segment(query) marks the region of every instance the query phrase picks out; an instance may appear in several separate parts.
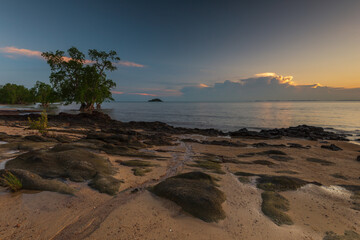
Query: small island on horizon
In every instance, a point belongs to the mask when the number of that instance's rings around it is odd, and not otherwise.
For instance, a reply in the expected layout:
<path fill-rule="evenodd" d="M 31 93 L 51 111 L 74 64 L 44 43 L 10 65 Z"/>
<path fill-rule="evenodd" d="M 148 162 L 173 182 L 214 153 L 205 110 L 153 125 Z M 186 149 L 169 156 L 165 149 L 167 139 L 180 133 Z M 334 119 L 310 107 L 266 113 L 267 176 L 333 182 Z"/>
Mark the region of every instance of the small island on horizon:
<path fill-rule="evenodd" d="M 148 102 L 164 102 L 162 100 L 158 98 L 156 98 L 148 100 Z"/>

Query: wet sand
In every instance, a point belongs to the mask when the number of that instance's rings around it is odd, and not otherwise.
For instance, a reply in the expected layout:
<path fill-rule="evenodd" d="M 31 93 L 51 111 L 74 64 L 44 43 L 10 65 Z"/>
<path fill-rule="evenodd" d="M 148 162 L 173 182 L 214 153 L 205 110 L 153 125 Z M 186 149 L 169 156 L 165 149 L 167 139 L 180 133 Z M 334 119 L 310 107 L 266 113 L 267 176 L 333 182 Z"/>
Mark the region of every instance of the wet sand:
<path fill-rule="evenodd" d="M 116 173 L 114 177 L 123 181 L 117 195 L 111 196 L 99 192 L 89 187 L 86 182 L 77 183 L 67 180 L 66 183 L 77 190 L 75 196 L 51 192 L 22 190 L 13 194 L 1 186 L 0 191 L 0 239 L 7 239 L 270 239 L 324 239 L 327 231 L 332 231 L 339 235 L 343 235 L 345 231 L 352 231 L 360 235 L 360 211 L 356 209 L 352 192 L 338 185 L 360 185 L 360 162 L 355 160 L 359 154 L 360 146 L 341 141 L 329 141 L 325 144 L 333 144 L 342 148 L 342 151 L 332 151 L 321 147 L 324 143 L 320 140 L 316 141 L 294 138 L 263 140 L 244 138 L 214 137 L 198 135 L 172 135 L 174 146 L 155 146 L 141 150 L 158 155 L 156 159 L 146 159 L 108 154 L 104 152 L 96 153 L 108 157 Z M 225 193 L 227 199 L 222 205 L 227 217 L 219 222 L 208 223 L 196 218 L 182 210 L 177 204 L 150 193 L 146 188 L 174 175 L 192 171 L 202 171 L 218 179 L 219 189 Z M 286 212 L 295 224 L 292 225 L 277 225 L 263 214 L 261 207 L 262 202 L 261 193 L 264 191 L 256 187 L 256 176 L 250 177 L 240 182 L 235 172 L 252 173 L 256 175 L 291 176 L 317 184 L 308 184 L 296 190 L 280 192 L 290 202 L 290 209 Z M 131 167 L 120 165 L 118 161 L 125 161 L 135 159 L 142 160 L 155 164 L 145 176 L 135 176 Z M 212 170 L 193 166 L 197 159 L 205 159 L 209 156 L 230 159 L 220 164 L 223 174 L 216 173 Z M 23 126 L 11 127 L 0 124 L 0 131 L 12 135 L 33 135 L 34 131 Z M 18 155 L 26 151 L 14 152 L 11 148 L 7 148 L 7 142 L 2 142 L 0 146 L 0 162 Z M 183 139 L 215 141 L 222 140 L 228 142 L 244 144 L 238 147 L 205 144 L 187 141 Z M 269 150 L 280 150 L 293 160 L 282 161 L 276 160 L 269 155 L 257 154 Z M 260 142 L 275 145 L 285 144 L 281 147 L 268 146 L 254 148 L 252 144 Z M 308 160 L 310 158 L 325 160 L 332 163 L 326 165 Z M 310 148 L 291 148 L 288 143 L 296 143 Z M 47 144 L 39 142 L 39 147 L 50 148 L 55 143 Z M 273 164 L 253 164 L 257 160 L 265 160 Z M 66 134 L 55 131 L 54 134 Z"/>

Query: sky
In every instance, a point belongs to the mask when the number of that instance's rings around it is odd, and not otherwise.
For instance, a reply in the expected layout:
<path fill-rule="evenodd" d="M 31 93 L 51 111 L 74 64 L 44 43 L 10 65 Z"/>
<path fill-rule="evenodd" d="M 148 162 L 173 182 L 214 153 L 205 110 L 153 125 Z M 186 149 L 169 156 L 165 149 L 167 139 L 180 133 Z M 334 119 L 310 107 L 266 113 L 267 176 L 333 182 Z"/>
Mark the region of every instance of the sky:
<path fill-rule="evenodd" d="M 117 65 L 118 70 L 107 75 L 118 84 L 113 93 L 116 100 L 143 100 L 154 96 L 172 100 L 222 101 L 263 100 L 360 100 L 360 0 L 304 0 L 300 1 L 256 0 L 247 1 L 207 0 L 188 1 L 163 0 L 94 1 L 88 0 L 38 1 L 0 0 L 0 85 L 9 82 L 32 87 L 36 81 L 49 82 L 50 68 L 40 56 L 41 52 L 46 51 L 66 50 L 74 46 L 85 52 L 89 49 L 107 50 L 116 50 L 121 60 Z"/>

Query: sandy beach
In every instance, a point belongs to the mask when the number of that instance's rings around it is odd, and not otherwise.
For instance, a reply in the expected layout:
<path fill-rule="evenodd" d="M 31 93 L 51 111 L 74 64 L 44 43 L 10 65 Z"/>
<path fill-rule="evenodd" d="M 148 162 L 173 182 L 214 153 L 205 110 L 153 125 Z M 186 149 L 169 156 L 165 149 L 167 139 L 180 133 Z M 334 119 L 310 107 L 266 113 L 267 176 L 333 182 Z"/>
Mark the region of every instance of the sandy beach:
<path fill-rule="evenodd" d="M 167 128 L 152 124 L 132 124 L 116 123 L 106 118 L 83 121 L 81 117 L 49 117 L 50 130 L 43 137 L 37 131 L 28 129 L 25 119 L 20 116 L 0 117 L 0 166 L 10 171 L 20 168 L 34 174 L 38 174 L 42 180 L 54 179 L 70 189 L 71 194 L 48 191 L 23 189 L 13 194 L 4 187 L 0 187 L 0 239 L 270 239 L 360 239 L 360 163 L 357 159 L 360 154 L 360 146 L 346 141 L 322 139 L 313 140 L 291 137 L 267 138 L 218 135 L 214 132 Z M 153 187 L 177 175 L 192 172 L 200 172 L 209 175 L 214 183 L 211 187 L 220 191 L 226 198 L 218 205 L 225 216 L 215 220 L 208 221 L 170 200 L 160 196 Z M 36 164 L 36 154 L 50 160 L 53 153 L 60 154 L 67 151 L 85 151 L 107 161 L 111 173 L 101 173 L 107 184 L 100 187 L 101 181 L 95 182 L 100 173 L 79 179 L 67 168 L 68 178 L 62 173 L 61 177 L 40 167 L 26 167 L 30 158 Z M 277 211 L 265 214 L 265 192 L 284 201 L 284 208 L 273 203 Z M 109 188 L 110 183 L 116 183 L 117 189 Z M 333 148 L 331 143 L 340 149 Z"/>

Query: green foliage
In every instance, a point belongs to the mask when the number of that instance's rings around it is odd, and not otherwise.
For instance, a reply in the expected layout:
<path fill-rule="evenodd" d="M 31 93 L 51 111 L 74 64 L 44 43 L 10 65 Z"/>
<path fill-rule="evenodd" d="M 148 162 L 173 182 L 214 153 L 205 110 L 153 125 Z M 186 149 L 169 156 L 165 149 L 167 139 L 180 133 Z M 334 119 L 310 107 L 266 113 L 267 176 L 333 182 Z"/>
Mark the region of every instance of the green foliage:
<path fill-rule="evenodd" d="M 56 52 L 43 52 L 42 55 L 50 66 L 51 70 L 50 81 L 61 96 L 61 98 L 65 100 L 67 104 L 74 102 L 82 104 L 80 109 L 85 111 L 94 109 L 94 104 L 100 105 L 103 102 L 107 100 L 113 100 L 110 89 L 116 86 L 115 82 L 107 78 L 106 71 L 113 71 L 117 69 L 113 63 L 120 60 L 115 51 L 110 51 L 108 52 L 91 49 L 87 52 L 91 60 L 85 60 L 85 53 L 80 52 L 77 48 L 73 47 L 67 50 L 69 57 L 64 56 L 65 52 L 57 50 Z"/>
<path fill-rule="evenodd" d="M 47 131 L 48 125 L 48 120 L 46 111 L 44 110 L 41 114 L 41 116 L 37 119 L 39 120 L 31 120 L 29 116 L 28 118 L 30 130 L 31 129 L 39 130 L 40 133 L 45 133 Z"/>
<path fill-rule="evenodd" d="M 0 103 L 5 104 L 23 104 L 32 103 L 34 99 L 32 95 L 28 89 L 22 85 L 12 84 L 8 83 L 1 87 L 0 88 Z"/>
<path fill-rule="evenodd" d="M 49 104 L 60 100 L 58 95 L 56 91 L 48 84 L 38 81 L 37 81 L 34 87 L 30 89 L 30 93 L 31 93 L 34 99 L 34 102 L 39 102 L 44 107 L 48 107 Z"/>
<path fill-rule="evenodd" d="M 0 177 L 0 181 L 7 187 L 12 191 L 15 192 L 21 189 L 22 189 L 22 182 L 14 175 L 11 172 L 7 171 Z"/>

